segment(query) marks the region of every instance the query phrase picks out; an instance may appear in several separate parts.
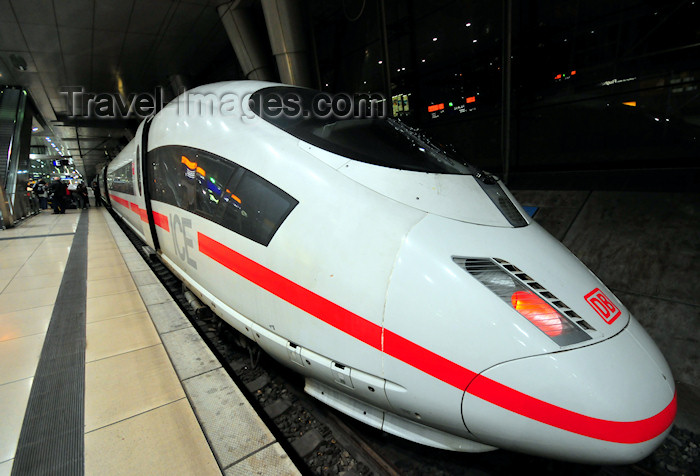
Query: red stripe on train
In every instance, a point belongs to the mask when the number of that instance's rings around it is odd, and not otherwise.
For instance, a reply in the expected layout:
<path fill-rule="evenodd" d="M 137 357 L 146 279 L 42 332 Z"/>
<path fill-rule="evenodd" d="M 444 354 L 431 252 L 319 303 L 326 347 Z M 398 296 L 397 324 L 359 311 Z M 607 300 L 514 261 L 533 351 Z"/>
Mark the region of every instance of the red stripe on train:
<path fill-rule="evenodd" d="M 218 242 L 198 232 L 198 245 L 201 252 L 241 276 L 291 304 L 336 328 L 381 351 L 381 342 L 382 328 L 375 324 L 349 311 L 264 267 Z"/>
<path fill-rule="evenodd" d="M 168 232 L 170 231 L 168 218 L 167 215 L 162 214 L 155 211 L 152 211 L 154 220 L 154 224 L 159 227 Z"/>
<path fill-rule="evenodd" d="M 128 201 L 115 195 L 110 194 L 111 199 L 138 215 L 142 221 L 148 223 L 147 210 L 139 207 L 138 204 Z M 168 218 L 166 215 L 153 211 L 154 220 L 154 224 L 159 227 L 168 232 L 170 231 Z"/>
<path fill-rule="evenodd" d="M 120 204 L 120 205 L 125 206 L 128 210 L 130 201 L 129 203 L 127 200 L 126 200 L 114 195 L 111 195 L 112 200 Z"/>
<path fill-rule="evenodd" d="M 523 393 L 465 368 L 407 339 L 379 326 L 349 311 L 278 274 L 203 234 L 198 231 L 198 245 L 201 252 L 223 266 L 298 308 L 356 339 L 428 374 L 460 390 L 468 389 L 470 394 L 517 414 L 570 432 L 605 441 L 620 443 L 640 443 L 654 438 L 664 432 L 672 424 L 676 411 L 676 395 L 664 410 L 647 419 L 629 422 L 619 422 L 594 418 L 559 407 Z"/>
<path fill-rule="evenodd" d="M 610 442 L 631 444 L 644 442 L 656 437 L 665 431 L 673 422 L 676 413 L 677 401 L 676 393 L 667 407 L 657 414 L 647 419 L 628 422 L 623 422 L 599 419 L 565 409 L 530 396 L 479 374 L 469 386 L 467 392 L 493 404 L 523 416 L 545 424 L 588 437 Z"/>

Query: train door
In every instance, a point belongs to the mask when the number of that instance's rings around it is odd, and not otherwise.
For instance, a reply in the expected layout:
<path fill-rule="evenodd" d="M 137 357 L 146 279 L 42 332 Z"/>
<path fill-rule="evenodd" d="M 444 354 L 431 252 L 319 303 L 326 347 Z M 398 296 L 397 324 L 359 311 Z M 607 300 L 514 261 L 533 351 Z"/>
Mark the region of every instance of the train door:
<path fill-rule="evenodd" d="M 136 169 L 138 170 L 137 187 L 136 192 L 141 199 L 142 203 L 142 216 L 144 220 L 148 225 L 145 233 L 147 242 L 156 252 L 160 251 L 160 243 L 156 224 L 159 223 L 158 214 L 153 211 L 150 194 L 149 184 L 151 179 L 151 169 L 148 163 L 148 142 L 150 127 L 153 119 L 152 115 L 142 122 L 138 145 L 136 151 Z"/>
<path fill-rule="evenodd" d="M 116 210 L 132 227 L 137 235 L 150 246 L 154 246 L 151 230 L 149 224 L 149 216 L 147 212 L 147 201 L 143 192 L 144 188 L 143 183 L 144 178 L 142 154 L 143 152 L 142 135 L 144 131 L 144 123 L 142 123 L 137 130 L 133 141 L 128 144 L 110 166 L 110 173 L 113 177 L 110 189 L 110 200 L 116 203 Z"/>
<path fill-rule="evenodd" d="M 111 207 L 111 203 L 110 198 L 108 186 L 107 177 L 108 166 L 106 165 L 102 168 L 100 179 L 102 180 L 101 189 L 101 193 L 105 200 L 107 206 Z"/>
<path fill-rule="evenodd" d="M 136 197 L 136 202 L 138 206 L 138 218 L 142 221 L 144 239 L 149 246 L 155 248 L 153 237 L 154 233 L 150 226 L 150 222 L 146 204 L 146 198 L 143 192 L 145 176 L 145 171 L 142 164 L 144 160 L 143 155 L 143 139 L 137 143 L 134 160 L 134 193 Z M 143 136 L 145 128 L 144 127 L 141 132 Z"/>

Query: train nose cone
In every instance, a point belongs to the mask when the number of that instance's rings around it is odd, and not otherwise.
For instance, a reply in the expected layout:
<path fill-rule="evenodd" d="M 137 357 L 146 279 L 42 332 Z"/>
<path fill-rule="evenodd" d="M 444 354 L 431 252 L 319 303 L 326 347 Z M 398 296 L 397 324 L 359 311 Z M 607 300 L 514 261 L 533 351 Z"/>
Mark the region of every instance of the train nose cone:
<path fill-rule="evenodd" d="M 636 320 L 632 319 L 626 329 L 608 340 L 582 348 L 515 360 L 497 365 L 477 376 L 467 388 L 463 402 L 463 415 L 466 426 L 482 442 L 500 447 L 559 459 L 597 464 L 627 464 L 643 459 L 661 443 L 670 430 L 676 411 L 675 387 L 669 367 L 653 342 Z"/>

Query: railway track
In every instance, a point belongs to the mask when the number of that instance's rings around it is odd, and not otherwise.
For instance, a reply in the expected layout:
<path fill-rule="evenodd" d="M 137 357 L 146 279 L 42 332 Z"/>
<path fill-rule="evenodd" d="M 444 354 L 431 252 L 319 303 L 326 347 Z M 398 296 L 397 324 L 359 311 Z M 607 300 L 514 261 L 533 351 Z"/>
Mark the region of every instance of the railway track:
<path fill-rule="evenodd" d="M 181 282 L 158 260 L 151 260 L 139 238 L 117 216 L 111 214 L 191 321 L 225 368 L 236 382 L 303 473 L 311 475 L 332 475 L 343 474 L 347 476 L 382 475 L 462 475 L 466 476 L 509 475 L 530 472 L 546 475 L 609 476 L 700 476 L 699 435 L 674 429 L 671 435 L 657 451 L 638 464 L 625 466 L 589 466 L 562 462 L 500 450 L 481 454 L 458 453 L 433 449 L 391 436 L 354 420 L 313 399 L 303 391 L 303 378 L 282 366 L 194 299 Z"/>

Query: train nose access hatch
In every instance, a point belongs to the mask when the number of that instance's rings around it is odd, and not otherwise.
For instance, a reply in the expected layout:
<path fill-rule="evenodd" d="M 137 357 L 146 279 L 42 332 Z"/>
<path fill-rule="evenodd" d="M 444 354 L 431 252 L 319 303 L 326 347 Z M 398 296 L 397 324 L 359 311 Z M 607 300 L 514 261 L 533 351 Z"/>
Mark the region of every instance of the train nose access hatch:
<path fill-rule="evenodd" d="M 469 385 L 464 395 L 462 410 L 464 420 L 469 429 L 479 440 L 532 454 L 596 464 L 628 464 L 643 458 L 652 452 L 669 432 L 675 416 L 676 406 L 675 388 L 670 370 L 654 344 L 636 320 L 631 319 L 627 328 L 614 337 L 592 345 L 567 351 L 524 358 L 499 364 L 481 373 Z M 570 451 L 572 446 L 578 448 L 575 456 Z"/>
<path fill-rule="evenodd" d="M 337 391 L 350 395 L 355 398 L 377 406 L 386 408 L 389 404 L 385 390 L 386 380 L 379 377 L 330 359 L 324 356 L 283 338 L 257 325 L 253 325 L 255 332 L 255 340 L 261 348 L 281 361 L 289 361 L 293 363 L 296 369 L 306 377 L 308 388 L 310 382 L 332 382 Z M 310 388 L 318 388 L 313 383 Z M 333 388 L 324 384 L 324 387 Z"/>
<path fill-rule="evenodd" d="M 391 407 L 387 397 L 387 389 L 394 394 L 407 392 L 405 388 L 376 376 L 334 361 L 291 342 L 286 341 L 286 349 L 288 358 L 301 367 L 301 373 L 305 375 L 305 392 L 322 402 L 364 423 L 391 434 L 422 444 L 438 448 L 455 451 L 479 452 L 490 451 L 496 448 L 473 441 L 426 426 L 386 410 Z M 262 335 L 258 335 L 258 342 L 264 342 Z"/>

